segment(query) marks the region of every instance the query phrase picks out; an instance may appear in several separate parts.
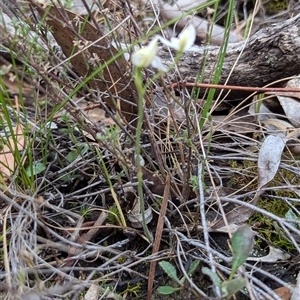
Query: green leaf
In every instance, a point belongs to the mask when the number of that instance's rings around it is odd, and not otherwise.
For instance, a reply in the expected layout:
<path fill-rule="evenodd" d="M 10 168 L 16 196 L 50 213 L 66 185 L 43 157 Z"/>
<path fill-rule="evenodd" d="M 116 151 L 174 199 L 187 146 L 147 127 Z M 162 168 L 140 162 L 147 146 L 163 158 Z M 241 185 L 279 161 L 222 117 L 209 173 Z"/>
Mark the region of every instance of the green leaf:
<path fill-rule="evenodd" d="M 180 280 L 180 284 L 179 282 L 180 286 L 183 286 L 185 282 L 186 278 L 184 275 Z"/>
<path fill-rule="evenodd" d="M 159 264 L 160 266 L 168 276 L 179 284 L 181 285 L 179 278 L 178 278 L 176 270 L 174 266 L 170 263 L 166 261 L 160 261 Z"/>
<path fill-rule="evenodd" d="M 210 277 L 215 286 L 221 287 L 222 282 L 218 275 L 210 270 L 209 268 L 205 267 L 202 268 L 202 273 Z"/>
<path fill-rule="evenodd" d="M 228 298 L 229 299 L 237 292 L 244 288 L 246 284 L 246 280 L 242 277 L 238 277 L 231 280 L 222 282 L 221 287 L 221 291 L 223 296 Z"/>
<path fill-rule="evenodd" d="M 79 156 L 83 156 L 87 153 L 88 149 L 89 149 L 87 144 L 81 144 L 78 148 L 70 151 L 66 157 L 66 158 L 70 163 L 76 160 Z"/>
<path fill-rule="evenodd" d="M 187 273 L 189 274 L 187 275 L 191 275 L 195 272 L 199 265 L 200 261 L 196 260 L 192 262 Z"/>
<path fill-rule="evenodd" d="M 253 248 L 253 242 L 254 240 L 252 231 L 248 225 L 241 225 L 236 231 L 233 235 L 231 240 L 231 244 L 233 253 L 232 266 L 232 270 L 230 275 L 230 279 L 231 279 L 237 270 L 246 260 Z"/>
<path fill-rule="evenodd" d="M 26 167 L 26 172 L 29 177 L 34 176 L 43 172 L 46 168 L 45 164 L 41 162 L 35 162 L 34 164 Z"/>
<path fill-rule="evenodd" d="M 71 151 L 70 151 L 66 157 L 66 158 L 70 163 L 74 161 L 78 158 L 79 155 L 77 150 L 73 150 Z"/>
<path fill-rule="evenodd" d="M 176 288 L 169 286 L 160 286 L 157 291 L 161 294 L 166 295 L 168 295 L 176 291 L 180 290 L 180 288 Z"/>

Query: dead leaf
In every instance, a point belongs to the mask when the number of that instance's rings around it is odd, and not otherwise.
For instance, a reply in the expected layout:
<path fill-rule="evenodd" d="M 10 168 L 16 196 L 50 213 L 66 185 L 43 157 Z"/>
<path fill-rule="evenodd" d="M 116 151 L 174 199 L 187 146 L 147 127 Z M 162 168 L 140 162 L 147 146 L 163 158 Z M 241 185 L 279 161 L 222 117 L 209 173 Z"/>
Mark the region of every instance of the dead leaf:
<path fill-rule="evenodd" d="M 279 296 L 281 300 L 290 300 L 292 295 L 291 290 L 287 287 L 283 287 L 285 286 L 278 288 L 273 291 Z"/>
<path fill-rule="evenodd" d="M 15 152 L 23 150 L 25 145 L 25 138 L 23 133 L 23 129 L 22 125 L 18 124 L 14 129 L 14 137 L 8 137 L 10 138 L 2 137 L 3 147 L 0 152 L 0 172 L 1 176 L 7 179 L 14 173 L 16 164 L 15 157 Z"/>
<path fill-rule="evenodd" d="M 46 22 L 52 29 L 53 36 L 66 56 L 69 57 L 72 64 L 77 73 L 84 78 L 88 78 L 99 66 L 104 66 L 102 73 L 96 75 L 88 81 L 88 85 L 92 88 L 101 91 L 103 94 L 102 98 L 106 102 L 108 106 L 116 110 L 120 105 L 120 110 L 124 117 L 129 122 L 136 118 L 137 111 L 136 104 L 138 99 L 137 94 L 128 65 L 123 56 L 119 57 L 107 65 L 110 59 L 119 53 L 112 45 L 110 41 L 103 34 L 99 29 L 97 29 L 83 18 L 66 10 L 55 7 L 51 7 L 46 9 L 36 6 L 41 17 L 47 14 Z"/>
<path fill-rule="evenodd" d="M 145 218 L 145 223 L 148 224 L 152 221 L 153 217 L 152 210 L 150 206 L 142 213 L 140 207 L 140 203 L 138 199 L 139 198 L 136 198 L 133 205 L 132 209 L 127 212 L 127 217 L 129 221 L 130 221 L 133 228 L 142 228 L 143 226 L 143 221 Z"/>
<path fill-rule="evenodd" d="M 10 17 L 0 9 L 0 17 L 1 21 L 0 28 L 0 42 L 4 44 L 6 43 L 10 35 L 13 36 L 15 36 L 16 29 L 12 20 L 11 17 Z"/>
<path fill-rule="evenodd" d="M 259 189 L 266 185 L 273 179 L 276 174 L 281 160 L 281 156 L 286 143 L 287 139 L 284 138 L 277 135 L 269 135 L 264 141 L 261 147 L 258 159 L 258 183 Z"/>
<path fill-rule="evenodd" d="M 91 285 L 86 293 L 84 297 L 84 300 L 98 300 L 99 298 L 100 286 L 96 284 L 91 284 Z"/>
<path fill-rule="evenodd" d="M 286 88 L 299 88 L 300 90 L 300 78 L 298 77 L 292 79 L 287 82 Z M 286 96 L 294 97 L 300 99 L 300 91 L 298 92 L 290 92 L 283 94 Z"/>
<path fill-rule="evenodd" d="M 286 143 L 287 139 L 284 138 L 277 135 L 276 136 L 270 135 L 264 141 L 260 150 L 258 161 L 258 189 L 253 199 L 249 203 L 256 206 L 260 196 L 262 193 L 262 187 L 266 186 L 274 177 L 276 175 L 281 159 L 281 155 Z M 211 231 L 218 230 L 228 224 L 234 224 L 238 225 L 244 223 L 250 218 L 253 213 L 253 208 L 247 207 L 241 205 L 226 213 L 226 217 L 227 223 L 222 219 L 220 219 L 211 225 Z"/>
<path fill-rule="evenodd" d="M 158 174 L 155 174 L 157 173 L 151 171 L 144 167 L 142 167 L 143 177 L 143 181 L 145 182 L 152 193 L 162 196 L 164 192 L 164 185 Z"/>
<path fill-rule="evenodd" d="M 253 209 L 242 205 L 236 207 L 227 213 L 226 214 L 225 219 L 226 217 L 226 223 L 223 218 L 222 218 L 211 224 L 210 230 L 211 232 L 218 231 L 224 232 L 225 231 L 224 227 L 228 224 L 230 229 L 229 230 L 237 228 L 237 226 L 242 224 L 249 220 L 253 213 Z M 256 205 L 257 201 L 257 197 L 255 196 L 253 200 L 250 201 L 251 204 Z"/>
<path fill-rule="evenodd" d="M 233 114 L 225 115 L 217 115 L 213 116 L 213 126 L 219 130 L 231 132 L 235 132 L 241 134 L 251 134 L 255 131 L 257 130 L 258 126 L 255 120 L 254 116 L 248 114 L 247 108 L 234 113 Z M 208 124 L 207 124 L 207 126 L 212 126 Z"/>
<path fill-rule="evenodd" d="M 94 105 L 95 104 L 90 105 L 86 102 L 88 101 L 82 101 L 78 103 L 77 103 L 90 119 L 90 121 L 97 123 L 101 126 L 105 127 L 108 126 L 115 125 L 115 123 L 112 118 L 108 117 L 106 117 L 106 112 L 102 109 L 100 108 L 98 104 Z"/>
<path fill-rule="evenodd" d="M 291 132 L 293 132 L 295 131 L 295 127 L 288 122 L 280 119 L 275 118 L 271 118 L 266 120 L 265 121 L 264 119 L 263 124 L 268 131 L 268 132 L 273 133 L 273 134 L 278 136 L 285 137 Z"/>
<path fill-rule="evenodd" d="M 290 258 L 290 255 L 287 253 L 279 249 L 269 246 L 269 252 L 266 256 L 258 257 L 249 257 L 248 256 L 247 261 L 253 261 L 258 262 L 273 263 L 279 261 L 284 261 Z"/>
<path fill-rule="evenodd" d="M 290 97 L 284 96 L 277 96 L 278 99 L 284 111 L 286 116 L 293 126 L 300 128 L 300 113 L 299 115 L 300 108 L 300 104 L 299 100 Z"/>
<path fill-rule="evenodd" d="M 273 114 L 269 108 L 263 103 L 262 102 L 259 106 L 259 111 L 257 111 L 258 109 L 258 104 L 254 102 L 252 102 L 248 110 L 248 113 L 253 116 L 255 116 L 258 121 L 264 121 L 272 118 L 275 119 L 275 114 Z"/>
<path fill-rule="evenodd" d="M 156 228 L 155 236 L 153 244 L 152 254 L 154 255 L 159 252 L 164 225 L 164 219 L 166 214 L 168 203 L 168 201 L 170 197 L 170 177 L 168 174 L 166 177 L 165 190 L 164 192 L 162 204 L 160 210 Z M 156 260 L 152 260 L 150 263 L 150 268 L 148 278 L 147 300 L 148 300 L 152 299 L 153 289 L 154 277 L 155 279 Z"/>

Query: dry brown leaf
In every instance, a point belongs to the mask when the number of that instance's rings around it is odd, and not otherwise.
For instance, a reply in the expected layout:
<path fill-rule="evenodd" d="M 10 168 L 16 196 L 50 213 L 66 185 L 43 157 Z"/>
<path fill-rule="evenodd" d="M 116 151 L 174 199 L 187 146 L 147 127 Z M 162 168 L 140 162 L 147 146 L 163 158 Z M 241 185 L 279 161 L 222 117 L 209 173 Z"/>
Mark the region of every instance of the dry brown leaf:
<path fill-rule="evenodd" d="M 97 29 L 83 18 L 64 9 L 53 7 L 45 9 L 39 7 L 35 7 L 43 18 L 47 11 L 46 23 L 52 28 L 53 36 L 67 57 L 71 57 L 70 60 L 74 68 L 79 75 L 85 78 L 92 74 L 101 65 L 105 65 L 102 73 L 95 76 L 89 80 L 88 85 L 92 88 L 103 92 L 103 99 L 110 108 L 118 109 L 118 101 L 120 101 L 120 110 L 128 122 L 132 121 L 136 117 L 137 111 L 136 107 L 137 99 L 137 93 L 126 60 L 121 56 L 106 66 L 105 64 L 119 52 L 112 46 L 110 42 L 99 29 Z M 108 92 L 108 96 L 104 95 Z"/>
<path fill-rule="evenodd" d="M 15 159 L 14 152 L 23 150 L 25 145 L 25 138 L 23 133 L 23 129 L 22 125 L 18 124 L 14 129 L 15 140 L 18 142 L 14 143 L 14 138 L 10 137 L 4 142 L 3 149 L 1 149 L 0 154 L 0 172 L 1 176 L 5 179 L 8 179 L 13 173 L 15 169 L 15 163 L 16 165 Z M 3 138 L 2 141 L 4 140 Z"/>
<path fill-rule="evenodd" d="M 227 213 L 226 214 L 226 221 L 222 218 L 211 224 L 210 231 L 220 231 L 220 230 L 224 231 L 223 227 L 227 226 L 228 223 L 229 227 L 233 225 L 240 225 L 244 223 L 249 220 L 253 213 L 253 209 L 250 208 L 245 206 L 240 205 L 236 207 Z M 251 202 L 249 202 L 256 206 L 256 197 Z"/>
<path fill-rule="evenodd" d="M 290 299 L 292 295 L 291 290 L 287 287 L 283 287 L 285 286 L 278 288 L 273 291 L 282 299 L 280 300 L 290 300 Z"/>
<path fill-rule="evenodd" d="M 255 118 L 246 111 L 248 110 L 243 110 L 230 115 L 214 115 L 213 118 L 213 125 L 215 129 L 231 132 L 235 132 L 241 134 L 249 134 L 254 132 L 258 127 L 257 123 L 255 122 Z M 211 124 L 207 124 L 208 127 Z"/>
<path fill-rule="evenodd" d="M 106 114 L 104 110 L 97 106 L 93 107 L 93 105 L 89 105 L 86 101 L 84 101 L 82 102 L 76 103 L 85 111 L 86 115 L 88 115 L 91 121 L 92 121 L 99 124 L 100 126 L 104 126 L 104 127 L 108 126 L 115 125 L 115 123 L 112 118 L 108 117 L 106 117 Z"/>

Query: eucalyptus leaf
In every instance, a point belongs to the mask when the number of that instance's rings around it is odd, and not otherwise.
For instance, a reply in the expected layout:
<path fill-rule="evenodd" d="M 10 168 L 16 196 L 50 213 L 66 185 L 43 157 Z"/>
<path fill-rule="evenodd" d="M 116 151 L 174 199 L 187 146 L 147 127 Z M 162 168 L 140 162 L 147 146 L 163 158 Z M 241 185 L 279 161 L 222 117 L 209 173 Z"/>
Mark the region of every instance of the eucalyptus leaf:
<path fill-rule="evenodd" d="M 274 136 L 270 134 L 265 140 L 262 145 L 260 151 L 258 159 L 258 180 L 259 188 L 261 188 L 268 184 L 274 178 L 276 174 L 281 161 L 281 156 L 286 144 L 287 139 L 278 135 Z"/>

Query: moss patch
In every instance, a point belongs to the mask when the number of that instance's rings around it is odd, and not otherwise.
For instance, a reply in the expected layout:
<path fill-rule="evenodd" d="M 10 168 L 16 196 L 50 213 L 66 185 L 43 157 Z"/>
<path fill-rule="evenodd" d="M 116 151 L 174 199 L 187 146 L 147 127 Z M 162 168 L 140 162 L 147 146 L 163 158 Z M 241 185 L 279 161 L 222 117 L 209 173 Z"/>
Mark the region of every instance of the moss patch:
<path fill-rule="evenodd" d="M 285 0 L 273 0 L 268 3 L 266 7 L 267 8 L 267 12 L 270 14 L 279 13 L 277 12 L 283 11 L 287 9 L 287 1 Z"/>

